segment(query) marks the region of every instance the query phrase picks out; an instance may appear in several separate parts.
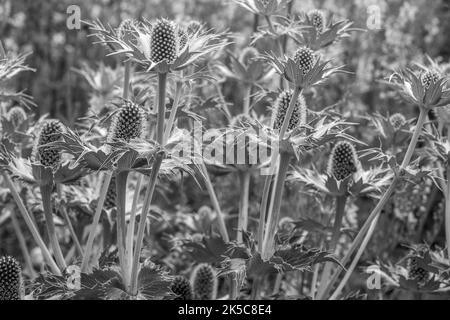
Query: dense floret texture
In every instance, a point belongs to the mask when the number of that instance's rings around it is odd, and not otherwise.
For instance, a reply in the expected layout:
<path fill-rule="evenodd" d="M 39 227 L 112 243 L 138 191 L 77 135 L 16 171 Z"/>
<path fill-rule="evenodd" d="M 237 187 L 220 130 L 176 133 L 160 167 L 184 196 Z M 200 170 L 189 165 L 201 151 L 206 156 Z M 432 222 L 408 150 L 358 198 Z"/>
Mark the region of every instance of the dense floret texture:
<path fill-rule="evenodd" d="M 192 277 L 192 286 L 193 290 L 194 298 L 198 300 L 212 300 L 216 299 L 217 291 L 217 279 L 215 270 L 208 264 L 200 264 L 194 269 Z"/>
<path fill-rule="evenodd" d="M 176 276 L 172 283 L 171 290 L 175 293 L 177 297 L 173 300 L 192 300 L 192 288 L 190 283 L 189 280 L 182 276 Z"/>
<path fill-rule="evenodd" d="M 37 156 L 40 163 L 45 166 L 52 167 L 56 166 L 61 160 L 61 155 L 59 151 L 53 147 L 45 145 L 59 140 L 63 131 L 63 126 L 59 121 L 55 120 L 47 120 L 43 125 L 40 133 L 38 138 L 37 147 Z"/>
<path fill-rule="evenodd" d="M 281 129 L 292 98 L 292 91 L 288 91 L 286 90 L 281 93 L 277 100 L 275 104 L 273 123 L 273 128 L 277 130 Z M 301 125 L 306 123 L 306 104 L 303 96 L 300 95 L 295 105 L 291 118 L 289 119 L 288 130 L 293 130 Z"/>
<path fill-rule="evenodd" d="M 151 59 L 154 63 L 158 63 L 164 60 L 168 63 L 173 63 L 177 56 L 177 40 L 178 36 L 176 28 L 173 22 L 163 19 L 157 21 L 153 27 L 151 33 Z"/>
<path fill-rule="evenodd" d="M 8 256 L 0 257 L 0 300 L 21 300 L 23 293 L 23 287 L 21 273 L 21 268 L 18 262 L 12 257 Z"/>
<path fill-rule="evenodd" d="M 339 181 L 343 180 L 357 171 L 358 165 L 358 161 L 355 148 L 351 143 L 344 141 L 338 143 L 333 149 L 329 160 L 328 169 L 329 174 L 334 176 Z"/>
<path fill-rule="evenodd" d="M 131 102 L 127 102 L 115 115 L 112 122 L 110 133 L 110 141 L 121 140 L 126 142 L 130 142 L 130 140 L 135 139 L 141 137 L 142 133 L 143 133 L 144 117 L 143 113 L 139 106 Z"/>

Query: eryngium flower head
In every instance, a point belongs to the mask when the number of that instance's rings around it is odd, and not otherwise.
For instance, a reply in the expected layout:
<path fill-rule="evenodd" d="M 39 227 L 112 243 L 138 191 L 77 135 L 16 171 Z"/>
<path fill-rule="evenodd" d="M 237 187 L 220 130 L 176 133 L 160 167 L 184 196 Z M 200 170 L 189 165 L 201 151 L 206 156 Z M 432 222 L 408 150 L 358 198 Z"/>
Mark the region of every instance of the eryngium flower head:
<path fill-rule="evenodd" d="M 171 290 L 178 296 L 173 300 L 192 300 L 192 288 L 190 283 L 189 280 L 182 276 L 177 276 L 173 281 L 171 286 Z"/>
<path fill-rule="evenodd" d="M 126 19 L 122 21 L 117 29 L 117 36 L 122 40 L 128 43 L 132 42 L 133 36 L 133 30 L 135 26 L 135 22 L 131 19 Z"/>
<path fill-rule="evenodd" d="M 417 257 L 412 257 L 407 260 L 407 264 L 408 278 L 414 280 L 418 281 L 419 284 L 424 282 L 428 279 L 429 275 L 428 271 L 419 266 Z"/>
<path fill-rule="evenodd" d="M 178 45 L 178 38 L 177 29 L 174 23 L 168 20 L 164 19 L 160 19 L 154 24 L 152 28 L 150 41 L 151 59 L 154 63 L 158 63 L 164 60 L 168 63 L 173 63 L 177 57 Z"/>
<path fill-rule="evenodd" d="M 350 142 L 343 141 L 336 144 L 331 153 L 328 165 L 328 171 L 329 175 L 332 175 L 339 181 L 343 180 L 354 173 L 358 171 L 358 160 L 354 146 Z"/>
<path fill-rule="evenodd" d="M 113 176 L 110 181 L 106 195 L 104 206 L 107 209 L 111 209 L 115 207 L 116 207 L 116 194 L 117 196 L 116 189 L 116 181 L 114 176 Z"/>
<path fill-rule="evenodd" d="M 397 131 L 401 129 L 406 123 L 406 119 L 403 114 L 397 113 L 395 114 L 393 114 L 389 119 L 390 122 L 394 129 L 395 130 Z"/>
<path fill-rule="evenodd" d="M 276 102 L 275 105 L 273 121 L 273 127 L 276 131 L 281 129 L 286 116 L 286 114 L 290 104 L 292 96 L 292 91 L 285 90 L 281 93 Z M 306 103 L 304 98 L 301 94 L 296 102 L 291 118 L 290 118 L 288 126 L 288 130 L 290 131 L 296 128 L 301 125 L 306 123 Z"/>
<path fill-rule="evenodd" d="M 325 25 L 325 16 L 322 10 L 313 10 L 309 12 L 308 16 L 311 22 L 311 23 L 316 29 L 319 33 L 323 32 Z"/>
<path fill-rule="evenodd" d="M 57 120 L 47 120 L 43 125 L 37 141 L 37 159 L 42 165 L 50 167 L 54 167 L 59 163 L 61 159 L 61 155 L 59 151 L 52 147 L 48 146 L 43 146 L 45 145 L 59 140 L 60 136 L 63 131 L 63 127 L 61 123 Z"/>
<path fill-rule="evenodd" d="M 217 293 L 217 279 L 215 270 L 208 264 L 204 263 L 199 265 L 194 269 L 191 282 L 193 290 L 194 298 L 198 300 L 215 300 Z"/>
<path fill-rule="evenodd" d="M 21 268 L 18 262 L 12 257 L 8 256 L 0 257 L 0 300 L 21 300 L 23 296 L 23 283 L 21 273 Z"/>
<path fill-rule="evenodd" d="M 422 83 L 427 90 L 432 84 L 433 84 L 437 83 L 441 78 L 440 74 L 434 71 L 426 71 L 428 72 L 423 73 L 421 77 Z"/>
<path fill-rule="evenodd" d="M 254 59 L 259 56 L 259 53 L 257 49 L 253 47 L 248 47 L 244 48 L 239 58 L 240 63 L 245 66 L 248 66 L 253 60 Z"/>
<path fill-rule="evenodd" d="M 13 126 L 17 127 L 18 126 L 26 120 L 27 116 L 25 112 L 21 107 L 17 106 L 16 106 L 9 110 L 9 111 L 7 115 L 8 119 L 12 122 Z"/>
<path fill-rule="evenodd" d="M 306 47 L 302 47 L 295 52 L 294 59 L 295 63 L 298 65 L 299 69 L 303 71 L 303 74 L 306 74 L 313 68 L 315 61 L 314 51 Z"/>
<path fill-rule="evenodd" d="M 130 142 L 130 140 L 138 138 L 142 135 L 144 122 L 144 116 L 139 106 L 131 102 L 126 102 L 124 106 L 116 113 L 113 119 L 110 130 L 110 134 L 109 138 L 110 142 L 116 140 L 121 140 L 126 142 Z"/>

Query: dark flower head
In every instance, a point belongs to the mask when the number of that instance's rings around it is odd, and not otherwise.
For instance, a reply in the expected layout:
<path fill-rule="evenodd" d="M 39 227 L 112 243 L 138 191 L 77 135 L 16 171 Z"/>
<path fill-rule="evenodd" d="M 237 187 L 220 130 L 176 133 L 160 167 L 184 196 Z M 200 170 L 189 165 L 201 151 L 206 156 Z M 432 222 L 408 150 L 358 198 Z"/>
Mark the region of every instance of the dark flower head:
<path fill-rule="evenodd" d="M 423 73 L 421 77 L 422 83 L 427 90 L 431 85 L 436 83 L 441 79 L 441 75 L 437 72 L 433 71 L 428 71 L 424 73 Z"/>
<path fill-rule="evenodd" d="M 323 32 L 325 25 L 325 16 L 322 10 L 313 10 L 309 12 L 308 16 L 312 25 L 314 26 L 319 33 Z"/>
<path fill-rule="evenodd" d="M 295 63 L 298 65 L 299 69 L 303 71 L 303 74 L 307 74 L 313 67 L 315 62 L 315 56 L 313 50 L 310 49 L 306 47 L 302 47 L 295 52 L 294 59 Z"/>
<path fill-rule="evenodd" d="M 192 300 L 192 288 L 190 283 L 189 280 L 182 276 L 177 276 L 173 281 L 171 286 L 171 290 L 178 296 L 173 300 Z"/>
<path fill-rule="evenodd" d="M 395 114 L 393 114 L 389 119 L 390 122 L 393 127 L 396 131 L 400 130 L 406 123 L 406 119 L 403 114 L 397 113 Z"/>
<path fill-rule="evenodd" d="M 56 166 L 61 160 L 61 156 L 60 151 L 50 146 L 45 146 L 45 145 L 59 140 L 63 131 L 63 126 L 60 121 L 56 120 L 47 120 L 43 125 L 39 135 L 37 143 L 36 158 L 41 164 L 45 166 L 52 167 Z"/>
<path fill-rule="evenodd" d="M 152 26 L 150 42 L 151 46 L 150 49 L 151 55 L 151 59 L 154 63 L 158 63 L 164 60 L 168 63 L 173 63 L 177 57 L 178 45 L 178 39 L 177 28 L 173 22 L 165 19 L 160 19 Z"/>
<path fill-rule="evenodd" d="M 416 253 L 411 252 L 410 255 L 412 256 L 408 258 L 407 263 L 408 278 L 416 281 L 420 284 L 422 284 L 428 280 L 429 276 L 429 272 L 423 268 L 419 266 L 419 262 L 418 260 L 422 258 L 422 254 L 420 252 Z"/>
<path fill-rule="evenodd" d="M 194 269 L 191 281 L 193 290 L 194 298 L 200 300 L 215 300 L 217 295 L 217 279 L 216 272 L 213 267 L 208 264 L 204 263 L 199 265 Z"/>
<path fill-rule="evenodd" d="M 357 172 L 359 163 L 357 156 L 356 151 L 354 147 L 350 142 L 343 141 L 336 144 L 331 153 L 328 165 L 328 171 L 329 175 L 332 175 L 339 181 L 346 179 L 349 176 Z"/>
<path fill-rule="evenodd" d="M 114 140 L 121 140 L 129 143 L 132 139 L 140 138 L 143 132 L 144 122 L 144 115 L 142 111 L 139 106 L 131 102 L 126 102 L 124 106 L 116 113 L 114 117 L 111 125 L 109 138 L 110 142 Z"/>
<path fill-rule="evenodd" d="M 276 131 L 281 129 L 292 98 L 292 91 L 284 90 L 279 96 L 275 104 L 274 114 L 273 121 L 273 127 Z M 301 125 L 306 123 L 306 103 L 304 97 L 300 95 L 296 103 L 291 117 L 289 121 L 288 128 L 289 131 L 295 129 Z"/>
<path fill-rule="evenodd" d="M 21 272 L 21 268 L 18 262 L 12 257 L 8 256 L 0 257 L 0 300 L 21 300 L 23 296 L 23 282 Z"/>

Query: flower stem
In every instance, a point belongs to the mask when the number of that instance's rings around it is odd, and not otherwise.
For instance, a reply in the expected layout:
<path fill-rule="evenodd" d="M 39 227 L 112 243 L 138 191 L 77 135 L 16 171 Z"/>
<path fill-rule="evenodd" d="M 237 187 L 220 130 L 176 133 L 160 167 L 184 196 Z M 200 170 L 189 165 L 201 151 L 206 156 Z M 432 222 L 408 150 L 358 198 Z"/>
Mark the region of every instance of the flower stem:
<path fill-rule="evenodd" d="M 157 142 L 162 146 L 164 142 L 164 131 L 165 111 L 165 101 L 166 93 L 167 77 L 167 73 L 158 73 L 158 102 L 157 125 Z"/>
<path fill-rule="evenodd" d="M 179 102 L 181 97 L 183 86 L 181 80 L 177 81 L 175 95 L 170 114 L 166 127 L 166 129 L 164 135 L 164 145 L 168 140 L 173 129 L 174 123 L 175 123 L 176 115 L 178 110 Z M 181 76 L 182 78 L 182 73 Z"/>
<path fill-rule="evenodd" d="M 131 73 L 131 60 L 126 60 L 124 63 L 124 78 L 123 95 L 123 99 L 127 100 L 129 96 L 129 92 Z"/>
<path fill-rule="evenodd" d="M 85 274 L 88 270 L 89 261 L 92 253 L 93 248 L 93 244 L 95 237 L 100 218 L 104 204 L 109 186 L 112 176 L 112 172 L 106 172 L 104 177 L 102 186 L 100 192 L 99 198 L 97 204 L 96 209 L 88 238 L 81 266 L 81 271 Z"/>
<path fill-rule="evenodd" d="M 269 202 L 270 191 L 272 184 L 272 177 L 273 176 L 270 175 L 266 176 L 264 186 L 262 198 L 260 210 L 260 216 L 258 230 L 258 251 L 262 254 L 263 246 L 264 234 L 266 218 L 267 210 L 267 206 Z"/>
<path fill-rule="evenodd" d="M 248 115 L 249 115 L 250 111 L 251 97 L 252 85 L 248 84 L 244 86 L 244 95 L 243 114 Z"/>
<path fill-rule="evenodd" d="M 40 186 L 41 195 L 47 230 L 51 245 L 53 249 L 55 256 L 56 261 L 60 269 L 64 270 L 67 267 L 58 240 L 54 223 L 53 217 L 53 213 L 51 201 L 52 185 L 50 184 Z"/>
<path fill-rule="evenodd" d="M 125 219 L 126 211 L 126 197 L 127 187 L 128 171 L 117 173 L 116 178 L 116 192 L 117 218 L 116 222 L 117 232 L 117 244 L 120 264 L 124 281 L 126 288 L 129 284 L 129 274 L 127 266 L 127 260 L 125 255 L 126 249 L 126 233 L 125 235 L 126 225 Z"/>
<path fill-rule="evenodd" d="M 53 259 L 48 249 L 40 235 L 27 210 L 13 182 L 6 172 L 2 170 L 2 175 L 16 203 L 23 218 L 35 241 L 41 250 L 43 256 L 50 268 L 53 274 L 57 275 L 61 275 L 61 271 Z"/>
<path fill-rule="evenodd" d="M 447 184 L 445 198 L 445 229 L 447 248 L 448 257 L 450 260 L 450 164 L 447 164 Z"/>
<path fill-rule="evenodd" d="M 343 288 L 348 280 L 367 245 L 375 229 L 375 225 L 371 225 L 373 221 L 377 221 L 379 215 L 393 193 L 399 180 L 399 175 L 396 174 L 391 184 L 379 201 L 377 205 L 370 214 L 368 218 L 353 242 L 349 250 L 341 262 L 342 266 L 346 264 L 357 247 L 361 244 L 360 248 L 355 256 L 351 265 L 338 288 Z M 414 133 L 402 163 L 399 169 L 401 174 L 409 164 L 411 160 L 423 127 L 427 114 L 426 108 L 421 108 L 420 114 L 416 126 Z M 343 269 L 338 269 L 324 292 L 320 297 L 321 300 L 328 294 L 342 270 Z"/>
<path fill-rule="evenodd" d="M 67 212 L 66 208 L 62 207 L 61 206 L 60 210 L 65 220 L 75 246 L 81 257 L 83 257 L 83 250 L 77 236 L 72 224 L 70 220 L 70 218 Z"/>
<path fill-rule="evenodd" d="M 247 231 L 248 223 L 249 198 L 249 188 L 251 175 L 249 171 L 244 171 L 246 172 L 241 172 L 239 177 L 241 186 L 240 187 L 240 207 L 238 220 L 237 241 L 242 244 L 243 238 L 243 233 Z"/>

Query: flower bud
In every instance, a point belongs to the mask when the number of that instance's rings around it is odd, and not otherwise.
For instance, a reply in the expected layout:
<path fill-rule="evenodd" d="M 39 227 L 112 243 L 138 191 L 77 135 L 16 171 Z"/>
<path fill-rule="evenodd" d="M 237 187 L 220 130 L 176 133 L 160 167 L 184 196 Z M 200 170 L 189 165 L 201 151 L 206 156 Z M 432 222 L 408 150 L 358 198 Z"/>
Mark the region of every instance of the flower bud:
<path fill-rule="evenodd" d="M 307 74 L 313 67 L 315 63 L 315 58 L 313 50 L 310 49 L 306 47 L 301 47 L 303 48 L 298 49 L 295 54 L 294 56 L 294 60 L 303 74 Z"/>
<path fill-rule="evenodd" d="M 130 142 L 133 138 L 134 139 L 141 137 L 143 131 L 144 121 L 144 116 L 142 111 L 139 106 L 135 104 L 127 101 L 125 105 L 116 113 L 114 117 L 111 125 L 109 138 L 110 142 L 116 140 L 121 140 L 126 142 Z"/>
<path fill-rule="evenodd" d="M 311 10 L 308 15 L 312 25 L 314 26 L 317 31 L 317 32 L 322 33 L 324 29 L 325 25 L 325 16 L 323 12 L 324 11 L 318 10 Z"/>
<path fill-rule="evenodd" d="M 434 71 L 431 71 L 431 70 L 422 74 L 421 81 L 422 79 L 422 83 L 426 89 L 430 89 L 428 88 L 433 84 L 437 83 L 441 78 L 440 74 Z"/>
<path fill-rule="evenodd" d="M 8 256 L 0 257 L 0 300 L 22 300 L 24 292 L 23 283 L 21 272 L 21 268 L 18 262 L 12 257 Z"/>
<path fill-rule="evenodd" d="M 176 58 L 177 54 L 177 39 L 178 35 L 174 23 L 168 20 L 164 19 L 160 19 L 153 25 L 151 33 L 151 59 L 154 63 L 158 63 L 164 60 L 168 63 L 173 63 Z"/>
<path fill-rule="evenodd" d="M 217 282 L 216 271 L 208 264 L 204 263 L 199 265 L 194 269 L 191 282 L 193 290 L 194 298 L 198 300 L 215 300 L 217 295 Z"/>
<path fill-rule="evenodd" d="M 21 107 L 17 106 L 16 106 L 9 110 L 7 117 L 12 123 L 14 127 L 17 127 L 21 124 L 26 120 L 27 116 L 25 112 Z"/>
<path fill-rule="evenodd" d="M 273 123 L 273 128 L 276 130 L 280 130 L 284 122 L 286 115 L 288 109 L 291 101 L 292 95 L 292 91 L 284 90 L 280 95 L 277 100 L 275 104 Z M 294 129 L 301 125 L 306 123 L 306 103 L 304 97 L 300 95 L 296 103 L 291 117 L 289 121 L 288 128 L 289 131 Z"/>
<path fill-rule="evenodd" d="M 398 113 L 394 114 L 389 118 L 389 120 L 395 131 L 397 131 L 401 129 L 402 127 L 406 125 L 406 119 L 402 114 Z"/>
<path fill-rule="evenodd" d="M 357 172 L 358 168 L 359 161 L 357 157 L 356 151 L 354 147 L 350 142 L 343 141 L 336 144 L 331 153 L 328 165 L 328 174 L 333 176 L 339 181 L 343 180 L 354 173 Z"/>
<path fill-rule="evenodd" d="M 59 140 L 63 131 L 63 126 L 60 121 L 56 120 L 47 120 L 43 125 L 40 132 L 37 143 L 37 147 L 36 158 L 42 165 L 50 167 L 55 167 L 60 162 L 61 158 L 60 151 L 52 147 L 48 146 L 43 146 L 45 145 Z"/>
<path fill-rule="evenodd" d="M 192 289 L 189 280 L 182 276 L 177 276 L 173 281 L 171 286 L 171 290 L 178 296 L 173 300 L 192 300 Z"/>

